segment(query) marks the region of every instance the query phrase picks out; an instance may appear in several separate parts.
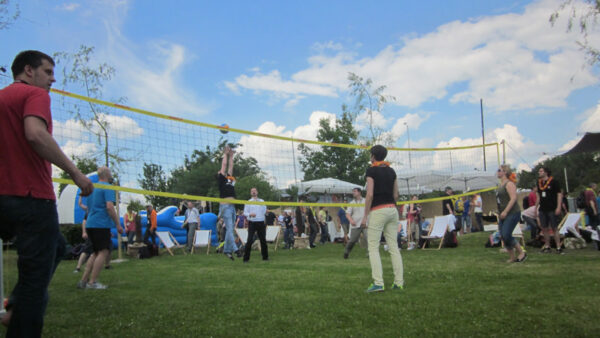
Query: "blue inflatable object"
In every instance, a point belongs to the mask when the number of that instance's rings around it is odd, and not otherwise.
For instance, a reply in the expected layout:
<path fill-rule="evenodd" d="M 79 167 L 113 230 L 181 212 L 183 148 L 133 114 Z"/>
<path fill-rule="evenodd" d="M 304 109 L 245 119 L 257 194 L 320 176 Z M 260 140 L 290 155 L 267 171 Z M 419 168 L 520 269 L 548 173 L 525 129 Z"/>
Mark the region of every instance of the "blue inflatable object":
<path fill-rule="evenodd" d="M 169 206 L 164 208 L 157 213 L 157 231 L 168 231 L 173 235 L 179 244 L 184 245 L 187 243 L 187 229 L 183 228 L 182 227 L 185 217 L 183 216 L 174 216 L 178 209 L 174 206 Z M 205 213 L 200 215 L 201 225 L 201 230 L 212 230 L 211 235 L 211 246 L 218 246 L 218 236 L 216 228 L 217 219 L 217 215 L 210 213 Z M 147 217 L 147 212 L 145 210 L 138 212 L 141 218 L 142 228 L 142 237 L 145 234 L 148 222 Z M 117 248 L 118 242 L 117 232 L 116 228 L 111 228 L 113 248 Z M 122 228 L 124 226 L 123 219 L 121 216 L 120 220 Z M 158 239 L 157 240 L 156 244 L 162 247 L 162 245 Z"/>

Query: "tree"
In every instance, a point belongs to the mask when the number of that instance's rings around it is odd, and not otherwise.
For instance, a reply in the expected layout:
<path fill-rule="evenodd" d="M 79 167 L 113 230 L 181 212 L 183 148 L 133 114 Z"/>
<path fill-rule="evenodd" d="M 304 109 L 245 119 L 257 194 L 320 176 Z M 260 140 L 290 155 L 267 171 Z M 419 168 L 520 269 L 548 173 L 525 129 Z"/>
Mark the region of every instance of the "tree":
<path fill-rule="evenodd" d="M 106 63 L 101 63 L 94 66 L 93 57 L 94 47 L 89 47 L 82 44 L 76 53 L 59 52 L 53 55 L 57 65 L 64 63 L 65 65 L 62 69 L 63 76 L 62 86 L 65 87 L 69 84 L 80 86 L 86 96 L 97 99 L 102 99 L 103 89 L 105 81 L 111 80 L 115 73 L 115 68 Z M 91 118 L 86 114 L 82 113 L 82 107 L 78 105 L 70 105 L 66 108 L 84 128 L 97 137 L 97 143 L 103 149 L 101 154 L 105 166 L 112 166 L 114 173 L 120 163 L 128 160 L 118 154 L 126 149 L 117 149 L 109 147 L 109 131 L 110 125 L 108 119 L 109 115 L 101 110 L 102 106 L 91 102 L 87 102 L 87 107 L 91 113 Z M 123 102 L 125 98 L 119 98 L 116 102 Z M 104 106 L 102 109 L 108 109 Z"/>
<path fill-rule="evenodd" d="M 161 165 L 143 162 L 143 176 L 138 179 L 139 184 L 144 190 L 165 192 L 168 191 L 168 187 L 166 175 Z M 169 205 L 169 198 L 160 196 L 149 195 L 145 195 L 145 197 L 157 210 L 168 205 Z"/>
<path fill-rule="evenodd" d="M 379 142 L 390 143 L 390 140 L 382 140 L 381 137 L 383 134 L 383 129 L 373 125 L 373 112 L 376 111 L 381 113 L 386 103 L 391 100 L 395 100 L 395 97 L 382 94 L 387 87 L 384 85 L 373 89 L 373 84 L 370 78 L 365 79 L 351 72 L 348 74 L 349 86 L 351 90 L 351 95 L 355 96 L 354 112 L 350 113 L 350 116 L 353 122 L 354 122 L 358 115 L 365 111 L 369 117 L 369 126 L 370 138 L 366 143 L 373 144 Z M 345 106 L 341 110 L 346 111 Z"/>
<path fill-rule="evenodd" d="M 14 7 L 10 5 L 11 0 L 0 0 L 0 30 L 8 29 L 20 16 L 20 8 L 18 4 L 15 4 Z"/>
<path fill-rule="evenodd" d="M 588 38 L 591 31 L 593 31 L 598 23 L 598 18 L 600 15 L 600 1 L 596 0 L 584 0 L 584 5 L 580 1 L 564 0 L 556 11 L 551 14 L 549 20 L 552 25 L 556 23 L 562 12 L 568 11 L 567 32 L 572 31 L 574 25 L 578 25 L 582 40 L 576 42 L 586 54 L 589 64 L 592 66 L 600 62 L 600 46 L 593 46 Z"/>
<path fill-rule="evenodd" d="M 73 156 L 72 159 L 76 166 L 82 173 L 87 174 L 97 171 L 98 167 L 97 163 L 96 163 L 95 159 L 85 157 L 81 157 Z M 62 171 L 59 178 L 68 179 L 72 179 L 66 172 Z M 64 189 L 68 185 L 61 183 L 59 186 L 59 196 Z"/>
<path fill-rule="evenodd" d="M 364 174 L 369 164 L 369 152 L 363 149 L 336 147 L 321 147 L 320 149 L 301 143 L 298 148 L 302 156 L 299 160 L 302 169 L 304 173 L 304 180 L 310 180 L 331 177 L 357 184 L 364 185 Z M 325 142 L 350 145 L 358 143 L 359 134 L 352 124 L 353 120 L 349 112 L 344 111 L 341 117 L 337 119 L 333 128 L 326 119 L 321 119 L 317 137 L 318 141 Z"/>

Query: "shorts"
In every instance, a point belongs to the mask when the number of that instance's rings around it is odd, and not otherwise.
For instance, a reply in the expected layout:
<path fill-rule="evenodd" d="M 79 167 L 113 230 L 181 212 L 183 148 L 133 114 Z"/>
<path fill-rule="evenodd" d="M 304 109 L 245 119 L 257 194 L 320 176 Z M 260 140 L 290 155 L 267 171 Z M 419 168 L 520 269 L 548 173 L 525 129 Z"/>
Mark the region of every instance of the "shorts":
<path fill-rule="evenodd" d="M 110 250 L 112 246 L 111 235 L 110 229 L 106 228 L 90 228 L 86 229 L 87 233 L 88 233 L 88 237 L 92 244 L 93 252 L 97 253 L 102 250 Z"/>
<path fill-rule="evenodd" d="M 539 214 L 540 224 L 543 229 L 547 229 L 549 228 L 553 229 L 557 229 L 558 224 L 557 217 L 554 211 L 539 211 Z"/>

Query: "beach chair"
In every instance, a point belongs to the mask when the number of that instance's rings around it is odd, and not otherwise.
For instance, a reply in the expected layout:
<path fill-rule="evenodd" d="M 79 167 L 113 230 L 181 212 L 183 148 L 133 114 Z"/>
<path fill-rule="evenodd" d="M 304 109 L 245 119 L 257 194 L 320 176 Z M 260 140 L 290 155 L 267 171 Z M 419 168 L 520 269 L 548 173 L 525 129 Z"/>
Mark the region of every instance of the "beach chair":
<path fill-rule="evenodd" d="M 582 237 L 579 231 L 578 224 L 584 227 L 584 217 L 583 213 L 568 213 L 563 219 L 560 223 L 558 227 L 560 235 L 565 236 L 569 231 L 578 238 Z"/>
<path fill-rule="evenodd" d="M 211 238 L 211 230 L 196 230 L 194 236 L 193 244 L 191 252 L 193 254 L 196 247 L 202 247 L 206 246 L 207 248 L 207 252 L 206 250 L 207 255 L 209 254 Z"/>
<path fill-rule="evenodd" d="M 186 253 L 184 247 L 177 242 L 177 241 L 170 232 L 166 231 L 157 231 L 156 234 L 166 250 L 168 251 L 171 256 L 175 256 L 174 255 L 171 249 L 176 248 L 181 248 L 185 256 Z"/>
<path fill-rule="evenodd" d="M 271 242 L 275 244 L 275 252 L 277 249 L 280 237 L 281 227 L 279 226 L 267 226 L 266 229 L 266 242 L 269 243 Z"/>
<path fill-rule="evenodd" d="M 237 233 L 238 237 L 242 243 L 242 244 L 246 245 L 246 243 L 248 235 L 248 229 L 246 228 L 235 228 L 235 232 Z"/>
<path fill-rule="evenodd" d="M 445 237 L 449 229 L 449 225 L 451 220 L 448 216 L 452 215 L 447 215 L 445 216 L 436 216 L 434 219 L 433 224 L 427 236 L 422 236 L 420 237 L 426 240 L 423 242 L 422 249 L 427 249 L 425 247 L 429 241 L 436 239 L 440 239 L 440 243 L 437 249 L 429 249 L 432 250 L 437 250 L 441 249 Z"/>

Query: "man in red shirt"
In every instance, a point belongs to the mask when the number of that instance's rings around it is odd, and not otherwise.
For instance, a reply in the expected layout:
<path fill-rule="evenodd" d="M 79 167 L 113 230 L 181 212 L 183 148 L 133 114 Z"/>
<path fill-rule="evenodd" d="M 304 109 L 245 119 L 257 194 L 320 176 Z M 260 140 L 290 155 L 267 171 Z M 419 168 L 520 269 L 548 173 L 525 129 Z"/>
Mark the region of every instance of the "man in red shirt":
<path fill-rule="evenodd" d="M 528 200 L 529 206 L 533 206 L 536 205 L 537 197 L 537 190 L 538 192 L 537 183 L 536 186 L 534 186 L 528 196 Z"/>
<path fill-rule="evenodd" d="M 51 57 L 38 51 L 24 51 L 17 55 L 11 68 L 15 82 L 0 91 L 0 167 L 0 236 L 6 240 L 16 237 L 19 276 L 8 302 L 7 313 L 2 320 L 3 324 L 8 325 L 7 337 L 20 336 L 35 337 L 40 336 L 43 328 L 43 318 L 48 299 L 47 288 L 58 263 L 64 252 L 65 241 L 59 230 L 58 217 L 53 186 L 51 178 L 51 163 L 68 173 L 81 190 L 81 195 L 86 196 L 92 192 L 93 188 L 92 182 L 68 159 L 52 136 L 52 121 L 49 90 L 54 80 L 54 62 Z"/>

